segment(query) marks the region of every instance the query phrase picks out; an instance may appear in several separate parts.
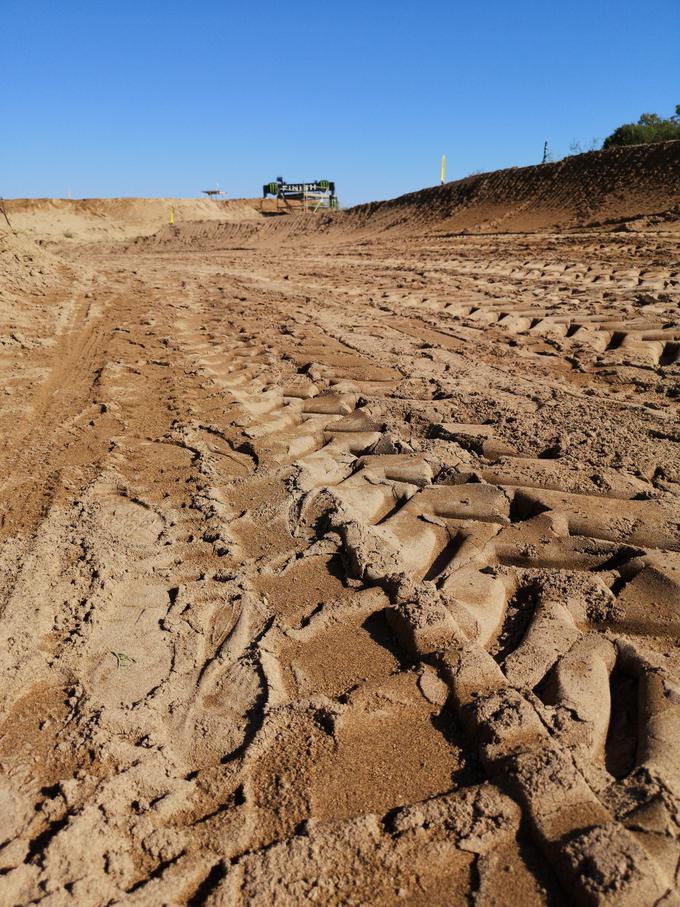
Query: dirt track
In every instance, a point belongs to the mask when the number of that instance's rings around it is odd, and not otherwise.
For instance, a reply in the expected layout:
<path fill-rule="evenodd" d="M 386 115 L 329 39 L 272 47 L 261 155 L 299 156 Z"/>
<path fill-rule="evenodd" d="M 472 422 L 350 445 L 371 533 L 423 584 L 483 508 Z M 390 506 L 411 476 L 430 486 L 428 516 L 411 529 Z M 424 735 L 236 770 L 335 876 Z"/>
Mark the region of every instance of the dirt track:
<path fill-rule="evenodd" d="M 662 224 L 630 231 L 468 236 L 401 229 L 369 236 L 364 221 L 360 235 L 342 229 L 283 241 L 237 233 L 210 249 L 209 227 L 188 227 L 128 246 L 64 243 L 34 252 L 44 269 L 31 297 L 8 296 L 1 313 L 2 439 L 0 862 L 5 903 L 86 904 L 676 904 L 680 800 L 678 635 L 680 628 L 680 236 Z"/>

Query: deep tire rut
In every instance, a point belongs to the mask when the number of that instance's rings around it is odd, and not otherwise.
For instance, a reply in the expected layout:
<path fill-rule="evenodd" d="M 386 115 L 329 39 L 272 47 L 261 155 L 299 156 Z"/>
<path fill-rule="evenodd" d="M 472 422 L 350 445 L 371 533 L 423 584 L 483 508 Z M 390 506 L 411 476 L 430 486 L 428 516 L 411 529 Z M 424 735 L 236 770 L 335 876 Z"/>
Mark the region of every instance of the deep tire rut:
<path fill-rule="evenodd" d="M 640 264 L 634 274 L 580 267 L 568 242 L 537 260 L 512 247 L 485 268 L 469 256 L 469 243 L 454 268 L 437 237 L 430 248 L 432 295 L 422 301 L 423 257 L 396 277 L 393 248 L 372 248 L 370 267 L 359 246 L 302 260 L 289 250 L 220 251 L 196 261 L 138 252 L 133 276 L 116 250 L 106 253 L 114 292 L 95 287 L 73 316 L 73 334 L 42 356 L 45 380 L 22 396 L 27 421 L 6 436 L 6 463 L 15 463 L 3 531 L 5 684 L 0 732 L 1 794 L 7 805 L 0 861 L 11 903 L 374 904 L 423 903 L 674 904 L 678 855 L 680 688 L 673 657 L 680 628 L 680 482 L 675 441 L 645 447 L 651 431 L 668 431 L 675 417 L 667 401 L 680 333 L 664 314 L 677 296 L 677 270 Z M 557 312 L 547 298 L 516 299 L 528 285 L 550 297 L 555 280 L 583 291 Z M 602 276 L 622 294 L 616 322 L 598 291 Z M 644 318 L 633 318 L 628 293 L 657 294 Z M 555 361 L 545 370 L 540 350 L 552 337 Z M 34 490 L 18 507 L 11 494 L 32 483 Z M 31 422 L 40 424 L 40 441 L 26 445 Z M 646 372 L 654 373 L 661 391 L 643 387 Z M 597 371 L 597 394 L 580 378 Z M 364 286 L 367 302 L 345 288 Z"/>

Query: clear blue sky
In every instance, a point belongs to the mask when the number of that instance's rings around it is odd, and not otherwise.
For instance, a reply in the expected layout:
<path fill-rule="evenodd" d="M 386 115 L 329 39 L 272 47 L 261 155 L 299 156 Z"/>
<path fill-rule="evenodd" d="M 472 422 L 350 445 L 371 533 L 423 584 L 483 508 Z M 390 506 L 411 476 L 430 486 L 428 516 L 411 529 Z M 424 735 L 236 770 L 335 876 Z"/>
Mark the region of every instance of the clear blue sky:
<path fill-rule="evenodd" d="M 680 101 L 680 0 L 571 0 L 567 3 L 531 0 L 385 2 L 381 0 L 220 2 L 203 0 L 1 0 L 0 11 L 3 37 L 0 61 L 0 196 L 43 196 L 192 196 L 218 181 L 230 197 L 259 195 L 262 183 L 282 174 L 288 180 L 335 178 L 342 205 L 395 195 L 438 182 L 440 154 L 448 156 L 447 180 L 477 171 L 538 162 L 546 138 L 557 157 L 566 154 L 573 138 L 586 143 L 649 110 L 667 116 Z"/>

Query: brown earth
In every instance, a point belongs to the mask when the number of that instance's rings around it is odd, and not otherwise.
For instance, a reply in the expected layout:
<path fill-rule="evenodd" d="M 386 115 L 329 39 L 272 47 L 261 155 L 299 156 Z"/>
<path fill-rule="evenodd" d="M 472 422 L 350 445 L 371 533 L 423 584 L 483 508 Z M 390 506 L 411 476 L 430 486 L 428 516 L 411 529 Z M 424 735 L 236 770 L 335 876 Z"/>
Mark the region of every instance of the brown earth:
<path fill-rule="evenodd" d="M 680 623 L 680 243 L 675 212 L 680 201 L 680 142 L 484 176 L 338 214 L 265 219 L 250 207 L 244 221 L 185 223 L 130 243 L 157 216 L 159 200 L 136 201 L 128 224 L 108 200 L 92 201 L 79 223 L 76 203 L 64 203 L 78 239 L 58 238 L 44 202 L 18 202 L 33 234 L 0 232 L 0 315 L 2 506 L 0 561 L 0 889 L 7 904 L 671 905 L 678 903 L 680 675 L 677 658 Z"/>
<path fill-rule="evenodd" d="M 165 198 L 53 199 L 5 199 L 4 204 L 9 222 L 20 234 L 34 238 L 60 240 L 99 240 L 132 238 L 155 233 L 162 225 L 169 224 L 172 210 L 175 223 L 190 220 L 229 222 L 234 221 L 242 222 L 259 218 L 260 201 L 256 199 L 199 199 Z M 0 217 L 0 228 L 6 226 Z"/>

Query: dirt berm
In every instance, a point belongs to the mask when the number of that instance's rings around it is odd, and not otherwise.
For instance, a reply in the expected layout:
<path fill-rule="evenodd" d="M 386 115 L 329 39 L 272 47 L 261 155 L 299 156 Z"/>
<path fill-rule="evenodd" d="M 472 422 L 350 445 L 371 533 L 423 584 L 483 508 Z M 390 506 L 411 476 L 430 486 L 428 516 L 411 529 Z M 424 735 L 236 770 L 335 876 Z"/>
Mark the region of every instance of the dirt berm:
<path fill-rule="evenodd" d="M 257 199 L 212 200 L 207 198 L 96 198 L 74 199 L 42 198 L 22 198 L 3 201 L 13 229 L 34 239 L 92 241 L 116 239 L 130 239 L 140 235 L 152 234 L 169 221 L 172 207 L 175 221 L 241 221 L 260 218 Z M 7 227 L 0 217 L 0 233 Z"/>
<path fill-rule="evenodd" d="M 680 221 L 680 141 L 581 154 L 553 163 L 472 175 L 444 186 L 425 189 L 385 201 L 372 202 L 338 212 L 318 214 L 313 218 L 298 216 L 251 218 L 246 223 L 188 222 L 162 228 L 154 237 L 139 241 L 145 244 L 194 246 L 208 249 L 254 239 L 278 242 L 301 235 L 341 238 L 343 233 L 372 236 L 385 231 L 497 233 L 537 233 L 571 231 L 594 228 L 615 229 L 676 229 Z"/>

